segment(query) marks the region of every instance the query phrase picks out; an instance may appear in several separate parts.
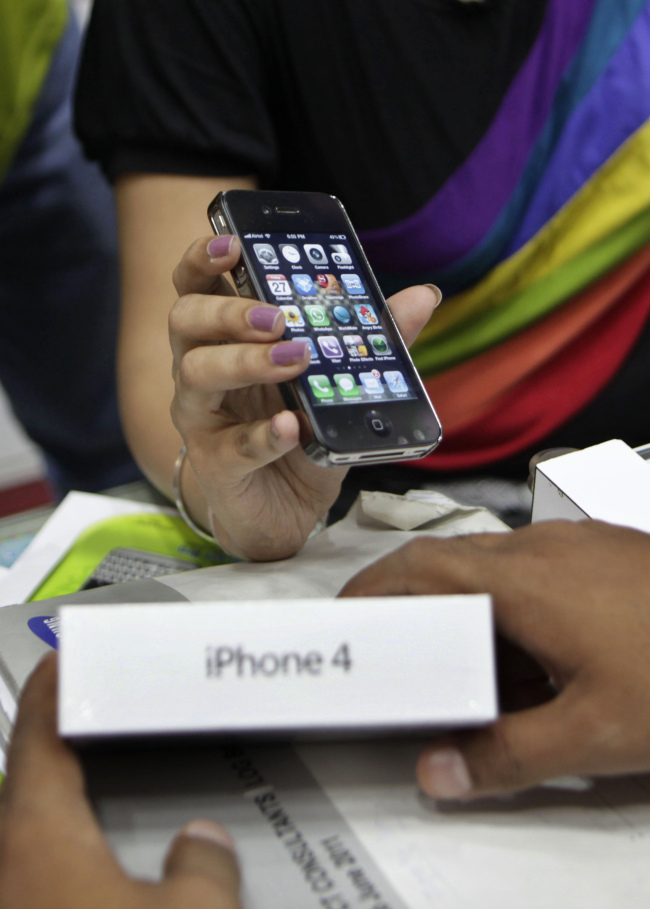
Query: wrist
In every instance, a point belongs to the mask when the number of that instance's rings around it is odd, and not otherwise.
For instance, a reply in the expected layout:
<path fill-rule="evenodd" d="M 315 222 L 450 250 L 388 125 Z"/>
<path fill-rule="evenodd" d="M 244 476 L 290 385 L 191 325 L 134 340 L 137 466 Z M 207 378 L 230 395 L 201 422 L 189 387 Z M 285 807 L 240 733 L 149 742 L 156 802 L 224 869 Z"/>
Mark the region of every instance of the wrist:
<path fill-rule="evenodd" d="M 189 528 L 200 537 L 205 540 L 216 544 L 213 532 L 212 515 L 211 510 L 207 508 L 207 521 L 205 522 L 210 529 L 210 533 L 196 522 L 190 513 L 183 492 L 183 468 L 185 464 L 187 452 L 186 446 L 183 444 L 175 460 L 173 472 L 173 497 L 175 505 L 179 513 Z"/>

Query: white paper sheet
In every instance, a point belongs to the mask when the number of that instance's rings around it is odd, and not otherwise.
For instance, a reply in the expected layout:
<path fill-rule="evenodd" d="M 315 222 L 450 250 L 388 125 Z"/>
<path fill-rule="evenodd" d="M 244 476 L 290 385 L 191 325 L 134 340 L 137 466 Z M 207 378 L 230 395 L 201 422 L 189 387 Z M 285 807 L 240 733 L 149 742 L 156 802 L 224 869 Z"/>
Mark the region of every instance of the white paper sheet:
<path fill-rule="evenodd" d="M 158 578 L 159 583 L 165 584 L 193 601 L 294 598 L 335 596 L 346 582 L 363 568 L 388 553 L 423 535 L 441 538 L 481 532 L 508 532 L 509 528 L 485 509 L 465 508 L 438 493 L 425 493 L 431 499 L 411 502 L 392 494 L 362 492 L 358 500 L 345 518 L 309 540 L 299 553 L 288 560 L 265 563 L 238 563 Z M 414 530 L 389 529 L 410 524 Z"/>

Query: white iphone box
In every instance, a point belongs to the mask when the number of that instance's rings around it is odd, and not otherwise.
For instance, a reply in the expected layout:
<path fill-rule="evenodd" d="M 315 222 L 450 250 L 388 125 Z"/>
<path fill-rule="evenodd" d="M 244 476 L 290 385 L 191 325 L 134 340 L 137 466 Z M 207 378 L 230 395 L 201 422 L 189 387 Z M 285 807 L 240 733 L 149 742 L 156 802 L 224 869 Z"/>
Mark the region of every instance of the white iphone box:
<path fill-rule="evenodd" d="M 610 440 L 597 445 L 542 462 L 536 467 L 532 514 L 532 522 L 555 519 L 580 520 L 589 518 L 650 532 L 650 466 L 639 453 L 620 440 Z"/>
<path fill-rule="evenodd" d="M 487 595 L 250 601 L 179 604 L 173 603 L 62 607 L 60 613 L 59 730 L 63 736 L 78 740 L 117 737 L 206 734 L 239 737 L 250 735 L 342 737 L 400 733 L 485 723 L 496 718 L 497 710 L 491 601 Z"/>

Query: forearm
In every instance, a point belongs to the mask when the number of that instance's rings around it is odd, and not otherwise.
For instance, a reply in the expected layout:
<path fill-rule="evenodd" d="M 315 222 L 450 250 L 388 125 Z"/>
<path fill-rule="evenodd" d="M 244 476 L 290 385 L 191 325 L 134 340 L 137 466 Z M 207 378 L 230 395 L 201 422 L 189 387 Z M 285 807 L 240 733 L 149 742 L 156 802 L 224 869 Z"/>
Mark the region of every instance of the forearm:
<path fill-rule="evenodd" d="M 122 282 L 122 305 L 118 362 L 120 405 L 125 434 L 134 456 L 144 474 L 166 497 L 173 498 L 172 482 L 174 463 L 183 442 L 170 417 L 170 407 L 174 392 L 172 376 L 172 355 L 169 342 L 168 315 L 177 297 L 172 279 L 173 269 L 191 242 L 210 230 L 206 215 L 207 205 L 219 190 L 233 185 L 252 186 L 253 180 L 224 181 L 205 178 L 172 177 L 164 175 L 127 175 L 118 181 L 116 192 L 119 223 Z M 186 466 L 182 473 L 182 493 L 188 510 L 198 524 L 208 527 L 207 504 L 193 474 Z"/>

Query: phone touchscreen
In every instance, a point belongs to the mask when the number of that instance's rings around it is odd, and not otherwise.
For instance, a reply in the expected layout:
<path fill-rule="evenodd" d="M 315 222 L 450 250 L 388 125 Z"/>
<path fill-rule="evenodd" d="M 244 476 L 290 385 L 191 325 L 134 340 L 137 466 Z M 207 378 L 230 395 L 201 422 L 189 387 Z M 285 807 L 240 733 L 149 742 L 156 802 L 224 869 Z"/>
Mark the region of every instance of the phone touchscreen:
<path fill-rule="evenodd" d="M 286 322 L 285 340 L 302 340 L 308 342 L 311 353 L 311 364 L 300 380 L 313 408 L 359 403 L 364 405 L 418 397 L 382 300 L 376 298 L 362 264 L 355 255 L 355 245 L 346 234 L 300 233 L 248 233 L 242 236 L 249 263 L 255 271 L 260 285 L 266 289 L 266 299 L 282 308 Z"/>

